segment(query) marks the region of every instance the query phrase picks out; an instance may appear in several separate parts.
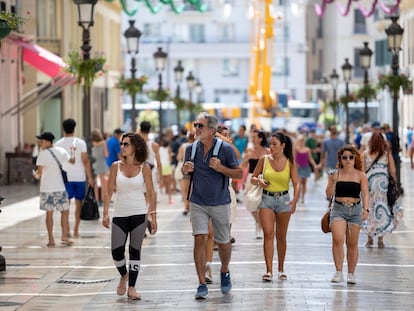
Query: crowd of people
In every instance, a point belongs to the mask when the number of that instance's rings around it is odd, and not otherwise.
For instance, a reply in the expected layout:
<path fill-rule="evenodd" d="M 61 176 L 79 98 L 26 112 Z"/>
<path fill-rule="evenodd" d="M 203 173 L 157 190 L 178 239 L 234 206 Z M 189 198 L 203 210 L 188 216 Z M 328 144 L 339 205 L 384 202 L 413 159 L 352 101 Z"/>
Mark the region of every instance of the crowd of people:
<path fill-rule="evenodd" d="M 189 215 L 194 239 L 194 261 L 198 282 L 195 299 L 208 298 L 208 284 L 212 282 L 211 263 L 213 259 L 213 249 L 217 248 L 221 263 L 220 274 L 221 291 L 224 295 L 231 290 L 230 263 L 232 245 L 236 240 L 231 234 L 231 226 L 236 220 L 237 206 L 244 206 L 252 215 L 252 231 L 257 239 L 263 239 L 263 256 L 266 264 L 262 282 L 273 281 L 273 256 L 276 248 L 278 261 L 277 280 L 286 280 L 288 276 L 284 268 L 289 222 L 298 205 L 306 208 L 307 179 L 313 175 L 317 184 L 325 174 L 327 180 L 326 197 L 333 201 L 330 216 L 330 225 L 332 233 L 332 252 L 335 269 L 332 283 L 344 282 L 343 269 L 346 250 L 348 284 L 355 284 L 360 230 L 367 236 L 366 247 L 373 247 L 375 238 L 379 248 L 385 247 L 384 236 L 394 230 L 403 217 L 403 209 L 397 201 L 390 206 L 386 200 L 389 175 L 396 179 L 395 153 L 392 134 L 387 126 L 374 122 L 351 144 L 346 145 L 335 125 L 328 126 L 327 134 L 317 134 L 315 129 L 294 135 L 283 130 L 279 130 L 269 133 L 253 124 L 248 131 L 243 124 L 233 136 L 228 126 L 220 125 L 214 115 L 202 111 L 188 130 L 180 128 L 177 134 L 169 128 L 157 141 L 151 138 L 151 122 L 142 121 L 137 132 L 125 133 L 117 128 L 108 139 L 99 129 L 92 130 L 91 153 L 94 160 L 91 165 L 85 140 L 74 135 L 76 124 L 74 119 L 65 119 L 62 124 L 64 136 L 54 143 L 55 135 L 46 131 L 37 136 L 40 149 L 36 163 L 35 179 L 40 179 L 40 208 L 46 211 L 46 226 L 48 233 L 48 247 L 56 246 L 53 231 L 53 211 L 61 211 L 61 244 L 70 245 L 80 236 L 80 215 L 87 185 L 95 187 L 98 201 L 103 205 L 102 226 L 111 229 L 111 246 L 114 263 L 120 275 L 117 294 L 123 296 L 126 292 L 129 299 L 138 300 L 141 296 L 135 289 L 141 261 L 141 247 L 148 227 L 150 235 L 157 232 L 157 203 L 160 199 L 159 192 L 166 193 L 169 205 L 182 205 L 184 217 Z M 259 201 L 249 202 L 248 194 L 254 186 L 262 189 Z M 70 229 L 69 210 L 71 198 L 75 203 L 73 235 Z M 409 153 L 413 169 L 414 145 L 411 141 Z M 182 194 L 179 203 L 172 200 L 175 193 Z M 127 240 L 129 244 L 129 266 L 125 254 Z M 61 176 L 61 169 L 67 172 L 67 182 Z"/>

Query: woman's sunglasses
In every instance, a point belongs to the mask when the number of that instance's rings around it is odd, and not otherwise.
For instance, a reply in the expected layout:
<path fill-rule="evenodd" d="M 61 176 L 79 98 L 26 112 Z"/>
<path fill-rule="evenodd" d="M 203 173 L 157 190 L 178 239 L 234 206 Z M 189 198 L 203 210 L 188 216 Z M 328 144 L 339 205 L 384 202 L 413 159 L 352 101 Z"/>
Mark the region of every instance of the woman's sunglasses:
<path fill-rule="evenodd" d="M 355 156 L 353 155 L 348 156 L 344 155 L 341 156 L 342 160 L 354 160 Z"/>
<path fill-rule="evenodd" d="M 193 124 L 194 128 L 197 128 L 202 129 L 204 126 L 204 124 L 199 123 L 195 123 Z"/>
<path fill-rule="evenodd" d="M 120 146 L 123 147 L 121 146 L 127 147 L 131 144 L 127 142 L 120 142 Z"/>

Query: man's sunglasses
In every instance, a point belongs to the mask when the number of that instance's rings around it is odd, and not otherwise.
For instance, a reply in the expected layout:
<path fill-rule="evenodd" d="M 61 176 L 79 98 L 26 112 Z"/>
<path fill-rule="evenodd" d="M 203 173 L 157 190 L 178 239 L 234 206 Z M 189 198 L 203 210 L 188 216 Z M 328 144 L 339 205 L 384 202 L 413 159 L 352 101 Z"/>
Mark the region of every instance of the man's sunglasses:
<path fill-rule="evenodd" d="M 194 128 L 197 128 L 202 129 L 204 126 L 204 124 L 199 123 L 195 123 L 193 124 Z"/>
<path fill-rule="evenodd" d="M 341 156 L 342 160 L 354 160 L 355 156 L 353 155 L 347 156 L 343 155 Z"/>

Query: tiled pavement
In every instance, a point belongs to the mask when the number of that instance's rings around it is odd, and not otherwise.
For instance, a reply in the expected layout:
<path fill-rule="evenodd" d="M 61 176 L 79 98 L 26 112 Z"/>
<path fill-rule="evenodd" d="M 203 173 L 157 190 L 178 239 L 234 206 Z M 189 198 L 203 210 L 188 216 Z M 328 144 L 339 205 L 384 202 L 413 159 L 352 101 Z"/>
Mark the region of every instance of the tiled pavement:
<path fill-rule="evenodd" d="M 397 231 L 385 238 L 386 248 L 364 248 L 365 236 L 361 235 L 359 260 L 356 285 L 340 284 L 336 285 L 329 283 L 334 270 L 331 252 L 330 235 L 321 233 L 319 226 L 320 218 L 327 204 L 324 199 L 325 179 L 315 183 L 310 178 L 306 205 L 298 207 L 297 213 L 292 217 L 288 235 L 288 246 L 285 268 L 289 280 L 263 283 L 260 276 L 265 272 L 262 250 L 262 240 L 255 240 L 253 220 L 241 203 L 238 208 L 237 222 L 233 226 L 232 232 L 236 240 L 233 249 L 231 268 L 233 288 L 230 294 L 224 295 L 220 293 L 218 254 L 214 254 L 213 274 L 214 282 L 209 288 L 209 298 L 205 301 L 194 301 L 195 290 L 198 285 L 192 258 L 192 239 L 189 218 L 181 214 L 182 204 L 168 205 L 166 197 L 162 196 L 158 214 L 159 232 L 145 239 L 143 248 L 142 269 L 138 278 L 137 289 L 142 295 L 142 301 L 132 302 L 116 295 L 118 276 L 111 259 L 110 248 L 110 232 L 97 221 L 81 222 L 81 237 L 70 247 L 57 244 L 55 248 L 46 248 L 47 238 L 43 214 L 37 210 L 38 198 L 21 201 L 37 192 L 37 186 L 0 187 L 0 194 L 8 198 L 0 216 L 0 244 L 4 247 L 1 253 L 7 259 L 7 270 L 0 273 L 0 311 L 23 310 L 231 310 L 414 310 L 414 214 L 411 207 L 414 202 L 414 190 L 412 186 L 414 173 L 404 162 L 402 175 L 405 188 L 403 201 L 405 216 Z M 60 234 L 58 213 L 55 222 L 56 242 Z M 174 198 L 180 202 L 178 195 Z"/>

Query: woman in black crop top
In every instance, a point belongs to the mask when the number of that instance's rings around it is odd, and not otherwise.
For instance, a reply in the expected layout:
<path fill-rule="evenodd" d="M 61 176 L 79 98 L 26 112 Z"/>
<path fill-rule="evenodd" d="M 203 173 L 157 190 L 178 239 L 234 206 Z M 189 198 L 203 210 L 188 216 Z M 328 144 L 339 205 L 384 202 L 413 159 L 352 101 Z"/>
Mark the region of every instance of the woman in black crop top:
<path fill-rule="evenodd" d="M 344 281 L 343 272 L 344 253 L 343 244 L 346 239 L 348 274 L 347 282 L 350 284 L 355 284 L 356 280 L 354 275 L 358 259 L 358 243 L 359 235 L 362 223 L 368 216 L 369 197 L 367 176 L 362 170 L 362 165 L 360 156 L 357 150 L 351 145 L 346 145 L 337 152 L 338 157 L 337 170 L 329 175 L 328 184 L 326 188 L 326 194 L 328 198 L 334 197 L 334 201 L 332 207 L 330 217 L 330 224 L 332 232 L 332 250 L 336 271 L 331 281 L 334 283 L 340 283 Z"/>

